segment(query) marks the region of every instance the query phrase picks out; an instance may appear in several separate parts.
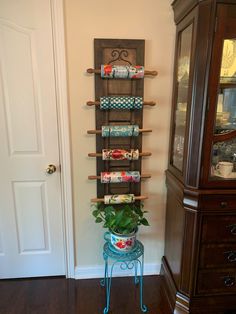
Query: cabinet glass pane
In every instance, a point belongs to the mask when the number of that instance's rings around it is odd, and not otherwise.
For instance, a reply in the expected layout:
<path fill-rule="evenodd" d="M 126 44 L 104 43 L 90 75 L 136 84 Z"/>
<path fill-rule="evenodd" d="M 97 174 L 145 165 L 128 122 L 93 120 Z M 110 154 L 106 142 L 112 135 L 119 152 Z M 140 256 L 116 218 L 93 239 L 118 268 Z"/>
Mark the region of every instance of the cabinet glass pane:
<path fill-rule="evenodd" d="M 214 134 L 219 136 L 219 141 L 213 144 L 212 152 L 211 171 L 211 179 L 216 180 L 236 180 L 236 140 L 235 133 L 231 133 L 236 130 L 236 39 L 225 39 L 224 41 L 221 65 L 220 74 L 220 80 L 218 92 L 217 105 Z M 220 139 L 227 133 L 227 140 Z"/>
<path fill-rule="evenodd" d="M 182 171 L 183 165 L 184 146 L 185 138 L 186 121 L 189 84 L 190 62 L 191 55 L 192 35 L 192 28 L 193 30 L 192 23 L 180 33 L 178 51 L 178 60 L 177 75 L 176 98 L 176 102 L 174 138 L 173 144 L 172 155 L 172 162 L 175 167 Z"/>
<path fill-rule="evenodd" d="M 225 39 L 224 41 L 222 59 L 221 65 L 220 80 L 221 83 L 236 83 L 236 39 Z"/>
<path fill-rule="evenodd" d="M 224 41 L 222 58 L 220 76 L 220 81 L 218 93 L 217 111 L 216 115 L 215 124 L 215 134 L 222 134 L 231 132 L 236 130 L 236 39 L 228 39 Z"/>
<path fill-rule="evenodd" d="M 214 143 L 212 153 L 212 158 L 211 177 L 215 179 L 221 180 L 230 179 L 236 179 L 236 137 L 231 140 Z"/>

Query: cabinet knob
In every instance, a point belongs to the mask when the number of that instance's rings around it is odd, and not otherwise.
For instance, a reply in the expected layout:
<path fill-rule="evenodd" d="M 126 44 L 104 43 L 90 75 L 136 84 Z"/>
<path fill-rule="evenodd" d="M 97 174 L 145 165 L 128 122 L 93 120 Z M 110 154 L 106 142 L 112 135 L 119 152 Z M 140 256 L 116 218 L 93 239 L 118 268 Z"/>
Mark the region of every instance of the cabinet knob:
<path fill-rule="evenodd" d="M 235 284 L 235 277 L 231 276 L 224 276 L 223 278 L 224 284 L 225 286 L 230 287 L 234 286 Z"/>
<path fill-rule="evenodd" d="M 228 205 L 229 204 L 225 201 L 222 201 L 220 204 L 221 208 L 226 208 Z"/>
<path fill-rule="evenodd" d="M 236 224 L 232 224 L 226 227 L 230 229 L 230 233 L 233 235 L 236 235 Z"/>
<path fill-rule="evenodd" d="M 230 262 L 235 262 L 236 260 L 236 252 L 234 251 L 228 251 L 223 253 L 226 255 L 227 255 L 227 260 Z"/>

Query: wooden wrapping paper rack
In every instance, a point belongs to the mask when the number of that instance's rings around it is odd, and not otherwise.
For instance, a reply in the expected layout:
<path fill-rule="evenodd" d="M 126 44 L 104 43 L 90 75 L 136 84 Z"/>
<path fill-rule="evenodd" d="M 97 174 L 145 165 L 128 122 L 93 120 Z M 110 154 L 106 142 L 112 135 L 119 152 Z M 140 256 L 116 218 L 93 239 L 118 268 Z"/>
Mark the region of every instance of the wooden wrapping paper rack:
<path fill-rule="evenodd" d="M 88 179 L 91 180 L 97 180 L 101 179 L 101 176 L 90 175 L 89 177 L 88 175 Z M 143 179 L 150 178 L 151 178 L 151 175 L 149 174 L 143 174 L 139 176 Z"/>
<path fill-rule="evenodd" d="M 87 73 L 92 74 L 101 74 L 101 70 L 100 69 L 96 69 L 91 68 L 87 69 Z M 144 75 L 157 76 L 158 74 L 158 72 L 156 71 L 145 70 L 144 73 Z"/>
<path fill-rule="evenodd" d="M 98 106 L 100 105 L 100 101 L 87 101 L 87 106 L 94 106 L 92 105 Z M 143 104 L 145 106 L 155 106 L 156 104 L 156 102 L 152 101 L 144 101 Z"/>
<path fill-rule="evenodd" d="M 88 157 L 102 157 L 102 153 L 88 153 Z M 143 152 L 138 154 L 140 155 L 138 156 L 142 157 L 146 156 L 150 156 L 153 154 L 150 152 Z"/>
<path fill-rule="evenodd" d="M 88 129 L 87 134 L 102 134 L 102 130 L 89 130 Z M 148 132 L 152 132 L 152 129 L 139 129 L 139 132 L 142 133 Z"/>
<path fill-rule="evenodd" d="M 135 201 L 141 201 L 149 198 L 147 197 L 149 196 L 136 196 L 134 197 Z M 104 198 L 94 198 L 90 200 L 92 201 L 90 202 L 104 202 Z"/>

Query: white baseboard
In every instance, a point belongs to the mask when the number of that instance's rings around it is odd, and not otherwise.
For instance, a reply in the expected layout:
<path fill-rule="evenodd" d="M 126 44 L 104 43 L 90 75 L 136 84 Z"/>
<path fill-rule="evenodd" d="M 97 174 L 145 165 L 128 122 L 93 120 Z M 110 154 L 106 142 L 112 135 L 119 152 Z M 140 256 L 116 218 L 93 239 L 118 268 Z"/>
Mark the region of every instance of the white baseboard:
<path fill-rule="evenodd" d="M 75 269 L 75 279 L 86 279 L 99 278 L 103 278 L 104 276 L 104 265 L 96 265 L 94 266 L 76 266 Z M 156 275 L 160 274 L 160 270 L 161 264 L 155 263 L 145 263 L 144 266 L 144 275 Z M 113 273 L 113 277 L 120 277 L 133 276 L 134 272 L 134 269 L 130 270 L 123 270 L 119 267 L 118 263 L 114 268 Z"/>

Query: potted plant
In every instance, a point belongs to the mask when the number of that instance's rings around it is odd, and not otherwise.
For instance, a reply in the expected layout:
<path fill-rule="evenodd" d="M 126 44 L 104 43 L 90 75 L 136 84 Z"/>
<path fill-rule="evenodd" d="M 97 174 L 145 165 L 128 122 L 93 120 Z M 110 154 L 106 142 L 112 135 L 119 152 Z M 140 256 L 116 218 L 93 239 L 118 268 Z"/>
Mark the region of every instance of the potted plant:
<path fill-rule="evenodd" d="M 105 239 L 110 241 L 113 246 L 117 249 L 121 251 L 128 251 L 132 249 L 135 244 L 136 239 L 136 235 L 139 225 L 149 226 L 148 220 L 143 215 L 148 212 L 143 210 L 143 204 L 136 205 L 135 203 L 129 204 L 123 204 L 116 207 L 112 205 L 106 205 L 102 203 L 97 203 L 92 213 L 95 218 L 95 223 L 103 223 L 103 227 L 110 229 L 105 235 Z"/>

